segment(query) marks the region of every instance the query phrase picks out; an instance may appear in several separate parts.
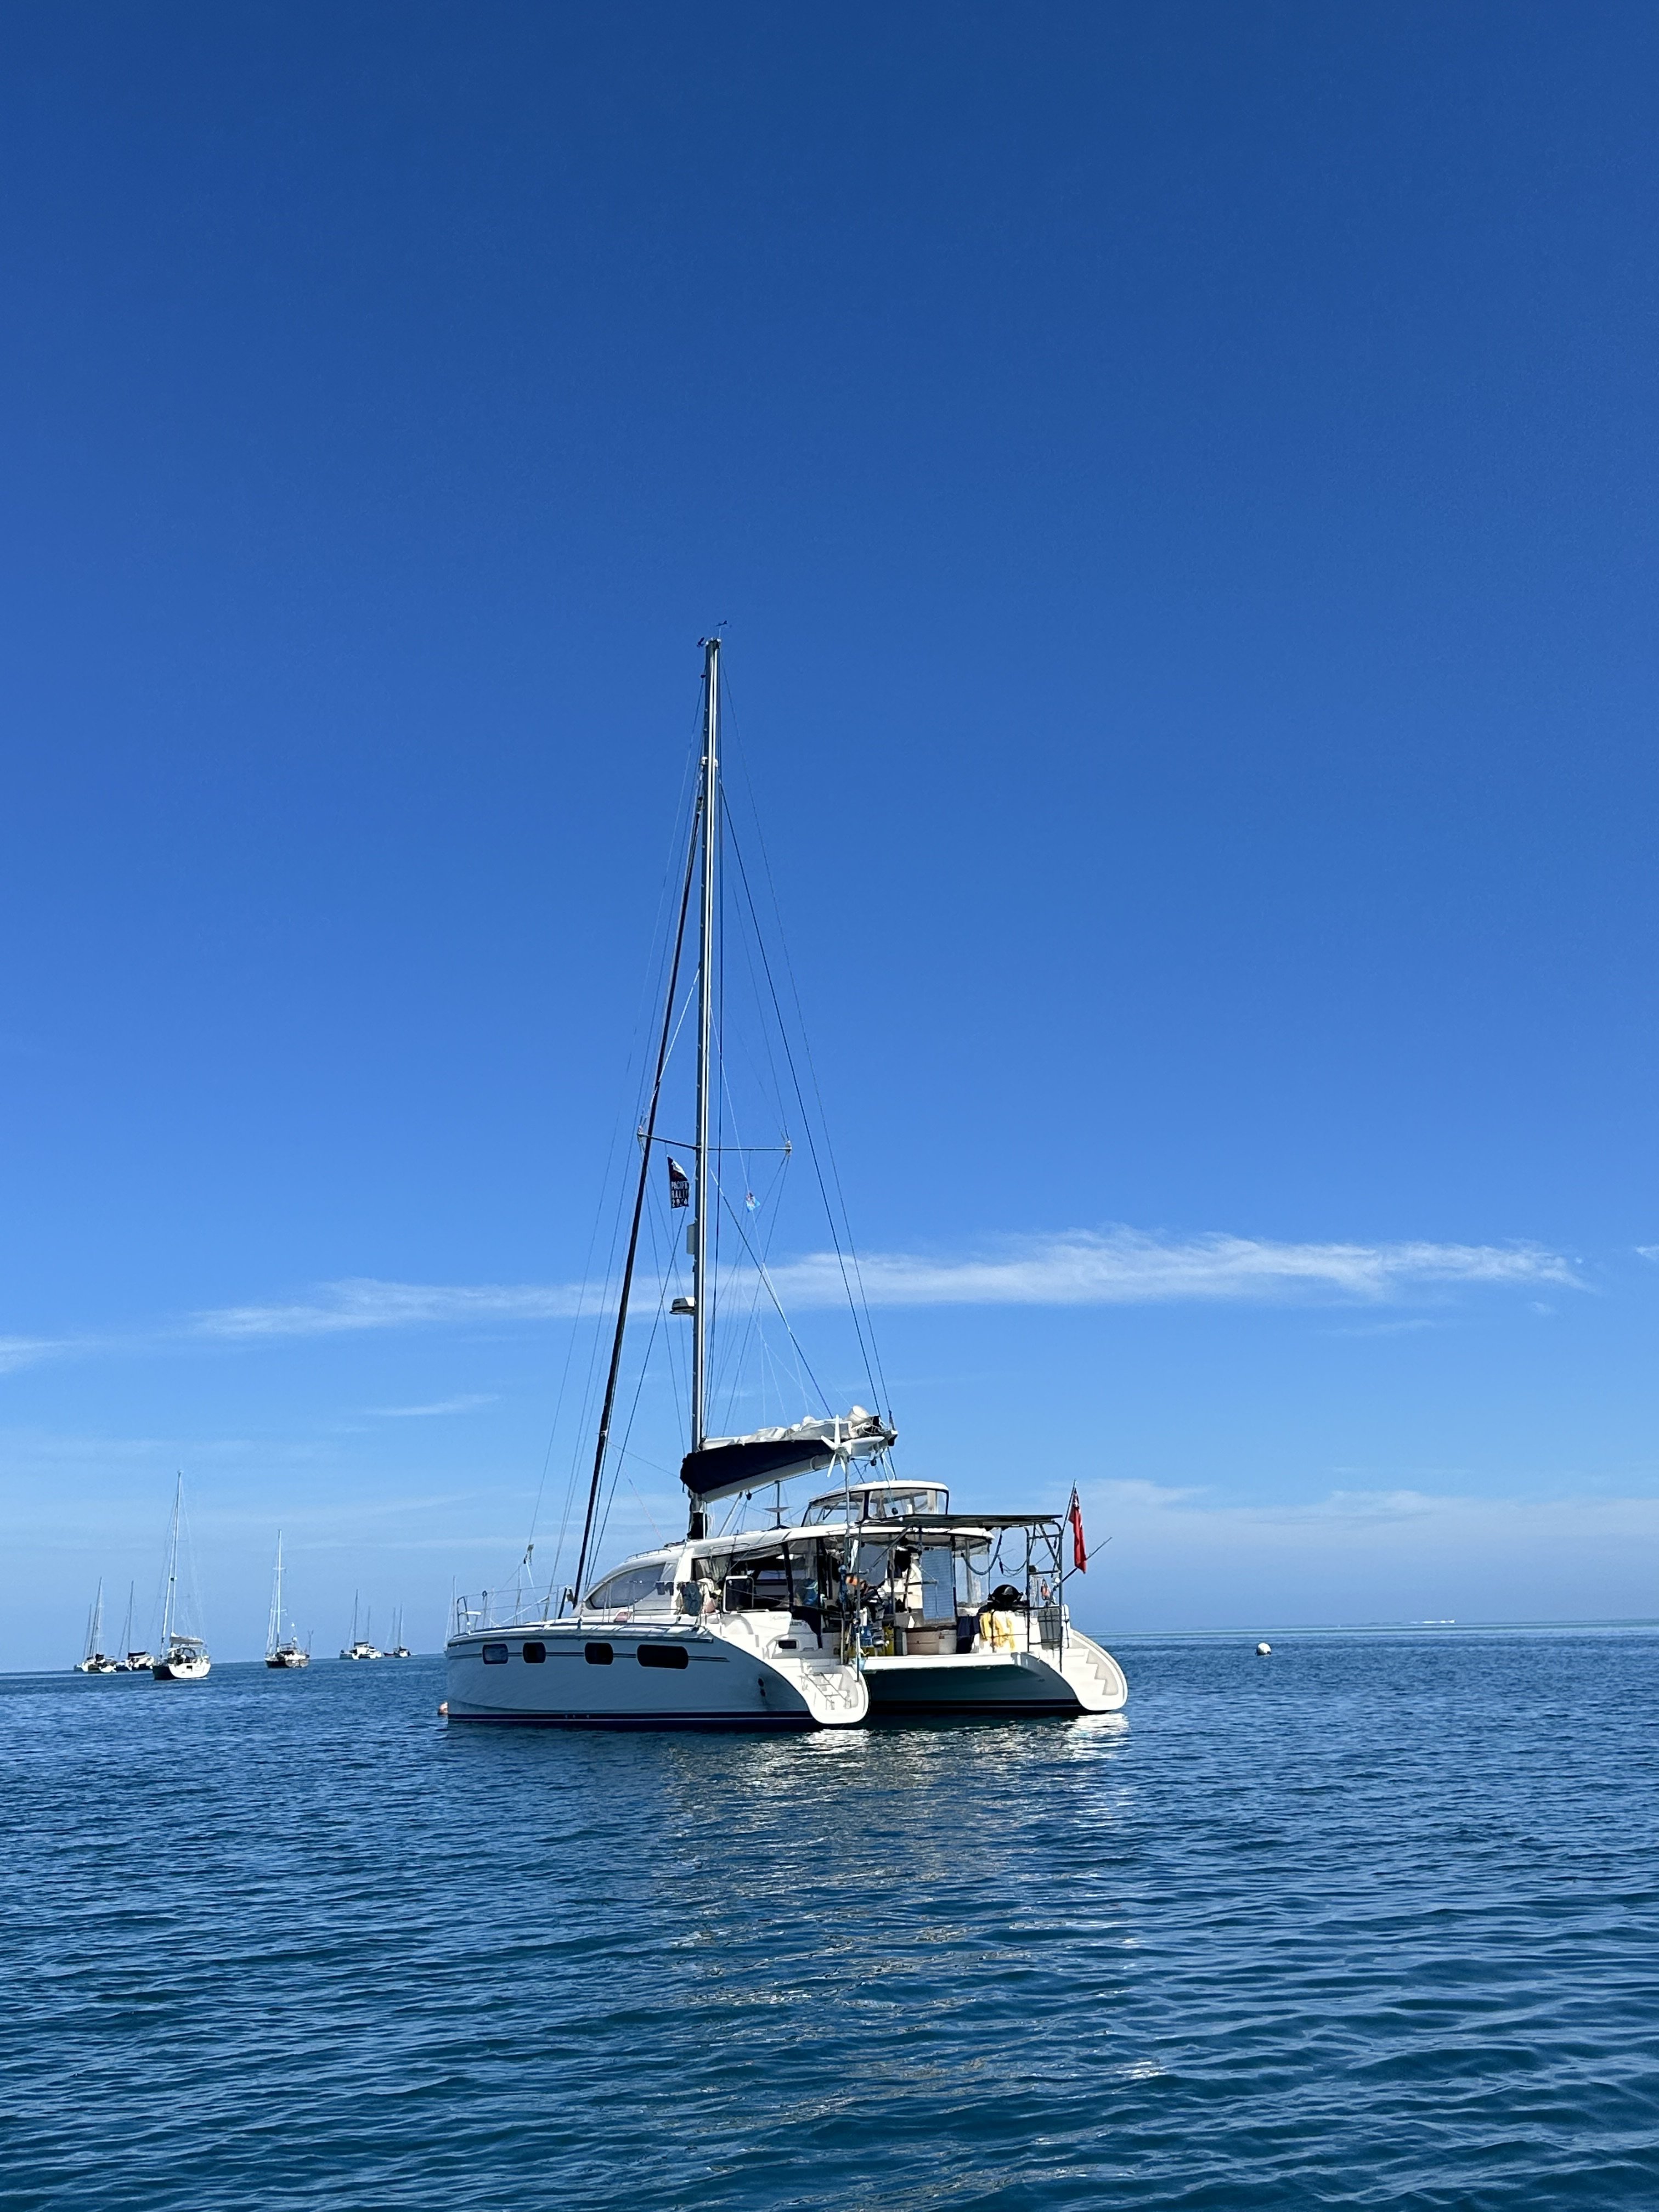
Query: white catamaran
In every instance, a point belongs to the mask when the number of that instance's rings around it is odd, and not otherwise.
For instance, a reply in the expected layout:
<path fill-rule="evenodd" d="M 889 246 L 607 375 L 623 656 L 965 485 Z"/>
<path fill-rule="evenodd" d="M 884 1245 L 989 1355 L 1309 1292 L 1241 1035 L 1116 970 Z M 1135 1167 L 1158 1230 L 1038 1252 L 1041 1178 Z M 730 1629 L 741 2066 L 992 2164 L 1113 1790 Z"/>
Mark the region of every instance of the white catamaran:
<path fill-rule="evenodd" d="M 459 1601 L 447 1654 L 449 1720 L 544 1725 L 844 1727 L 878 1714 L 1103 1712 L 1122 1706 L 1127 1686 L 1115 1659 L 1072 1625 L 1066 1592 L 1066 1516 L 952 1514 L 944 1485 L 898 1480 L 888 1457 L 897 1438 L 890 1417 L 860 1407 L 731 1437 L 709 1433 L 712 1333 L 718 1289 L 712 1209 L 725 1206 L 774 1304 L 776 1293 L 721 1185 L 710 1121 L 725 1080 L 716 1046 L 718 871 L 722 837 L 720 639 L 704 641 L 702 761 L 652 1083 L 639 1128 L 641 1157 L 575 1575 L 558 1604 L 497 1624 L 489 1605 Z M 635 1555 L 588 1586 L 649 1177 L 659 1152 L 666 1160 L 669 1210 L 690 1207 L 690 1291 L 669 1310 L 690 1320 L 688 1443 L 679 1473 L 690 1504 L 685 1538 Z M 656 1133 L 665 1069 L 680 1017 L 678 980 L 693 890 L 698 896 L 695 1134 L 689 1173 Z M 714 1505 L 769 1493 L 772 1526 L 714 1528 Z M 821 1486 L 794 1520 L 785 1519 L 781 1484 L 816 1475 Z M 1073 1501 L 1074 1568 L 1085 1556 Z"/>
<path fill-rule="evenodd" d="M 368 1617 L 368 1630 L 362 1637 L 358 1632 L 359 1594 L 354 1591 L 354 1608 L 351 1643 L 341 1650 L 339 1656 L 342 1660 L 351 1662 L 379 1661 L 386 1656 L 372 1643 L 372 1609 Z"/>
<path fill-rule="evenodd" d="M 166 1588 L 162 1614 L 160 1653 L 150 1662 L 153 1680 L 169 1681 L 196 1681 L 206 1679 L 210 1668 L 210 1657 L 204 1641 L 200 1635 L 184 1632 L 179 1626 L 184 1609 L 179 1586 L 179 1561 L 182 1504 L 182 1476 L 177 1478 L 169 1541 Z"/>
<path fill-rule="evenodd" d="M 311 1659 L 309 1650 L 300 1644 L 295 1625 L 290 1621 L 286 1637 L 283 1633 L 282 1533 L 277 1533 L 272 1594 L 268 1624 L 265 1663 L 268 1668 L 277 1670 L 299 1670 L 307 1667 Z"/>

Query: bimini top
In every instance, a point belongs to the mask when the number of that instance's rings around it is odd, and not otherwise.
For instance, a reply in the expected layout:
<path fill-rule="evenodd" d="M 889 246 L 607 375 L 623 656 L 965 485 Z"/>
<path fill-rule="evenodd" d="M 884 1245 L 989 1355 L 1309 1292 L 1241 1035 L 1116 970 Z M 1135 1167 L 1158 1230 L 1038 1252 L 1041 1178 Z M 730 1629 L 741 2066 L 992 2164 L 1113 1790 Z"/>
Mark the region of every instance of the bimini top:
<path fill-rule="evenodd" d="M 854 1460 L 872 1458 L 892 1446 L 897 1433 L 878 1417 L 855 1405 L 846 1416 L 804 1420 L 792 1426 L 764 1429 L 738 1438 L 708 1438 L 702 1448 L 684 1456 L 680 1479 L 696 1499 L 709 1501 Z"/>

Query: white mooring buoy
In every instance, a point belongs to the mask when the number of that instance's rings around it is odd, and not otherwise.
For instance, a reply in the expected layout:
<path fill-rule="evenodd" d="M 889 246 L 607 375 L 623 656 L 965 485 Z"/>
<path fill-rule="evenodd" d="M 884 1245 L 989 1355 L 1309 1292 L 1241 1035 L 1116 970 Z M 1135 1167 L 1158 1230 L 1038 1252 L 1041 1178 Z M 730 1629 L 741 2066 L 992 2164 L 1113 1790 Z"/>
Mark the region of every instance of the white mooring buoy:
<path fill-rule="evenodd" d="M 1263 1641 L 1258 1643 L 1255 1648 L 1256 1656 L 1264 1656 L 1271 1655 L 1272 1648 L 1269 1643 Z"/>

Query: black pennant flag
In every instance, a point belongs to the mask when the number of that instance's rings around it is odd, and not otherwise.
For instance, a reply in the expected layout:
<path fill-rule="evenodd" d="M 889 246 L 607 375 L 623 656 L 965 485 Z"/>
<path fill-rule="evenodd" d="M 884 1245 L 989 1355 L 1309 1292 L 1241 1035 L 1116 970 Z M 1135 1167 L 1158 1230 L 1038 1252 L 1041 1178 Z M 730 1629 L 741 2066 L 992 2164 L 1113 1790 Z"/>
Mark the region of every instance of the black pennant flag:
<path fill-rule="evenodd" d="M 689 1206 L 690 1193 L 690 1177 L 686 1172 L 670 1154 L 667 1158 L 670 1205 L 673 1210 Z"/>

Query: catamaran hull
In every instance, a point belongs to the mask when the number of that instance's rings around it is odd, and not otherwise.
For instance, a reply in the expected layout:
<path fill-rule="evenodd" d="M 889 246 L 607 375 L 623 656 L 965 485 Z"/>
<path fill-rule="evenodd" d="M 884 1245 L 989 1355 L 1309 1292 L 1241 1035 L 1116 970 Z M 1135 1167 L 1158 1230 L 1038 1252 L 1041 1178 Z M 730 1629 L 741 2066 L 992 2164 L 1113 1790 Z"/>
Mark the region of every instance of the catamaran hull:
<path fill-rule="evenodd" d="M 450 1721 L 544 1727 L 801 1729 L 853 1725 L 866 1718 L 869 1698 L 861 1677 L 851 1668 L 780 1654 L 771 1656 L 749 1643 L 702 1632 L 546 1626 L 529 1633 L 520 1629 L 456 1638 L 447 1646 L 447 1715 Z M 546 1653 L 541 1660 L 524 1658 L 525 1645 Z"/>
<path fill-rule="evenodd" d="M 1116 1662 L 1100 1646 L 1073 1631 L 1069 1632 L 1064 1653 L 1054 1650 L 978 1652 L 910 1657 L 872 1657 L 865 1664 L 872 1717 L 939 1714 L 1012 1717 L 1115 1711 L 1127 1702 L 1127 1684 Z"/>

